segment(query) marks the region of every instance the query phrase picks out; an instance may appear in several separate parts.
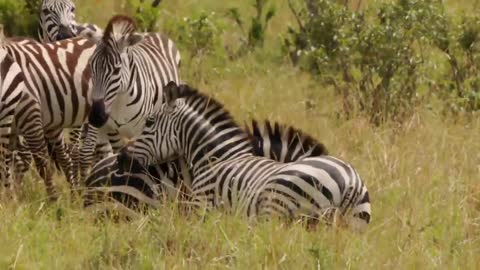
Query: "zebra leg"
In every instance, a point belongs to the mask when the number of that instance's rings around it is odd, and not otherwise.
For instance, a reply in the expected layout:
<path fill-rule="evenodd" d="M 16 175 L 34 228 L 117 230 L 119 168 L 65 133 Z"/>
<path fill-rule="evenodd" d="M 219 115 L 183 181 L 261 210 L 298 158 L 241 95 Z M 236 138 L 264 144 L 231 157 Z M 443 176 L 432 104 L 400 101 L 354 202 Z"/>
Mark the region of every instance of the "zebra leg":
<path fill-rule="evenodd" d="M 1 180 L 4 187 L 9 188 L 11 187 L 13 183 L 12 179 L 11 162 L 12 164 L 13 155 L 11 151 L 7 148 L 9 146 L 5 145 L 1 145 L 3 146 L 0 146 L 2 148 L 0 152 L 0 180 Z"/>
<path fill-rule="evenodd" d="M 108 156 L 113 153 L 110 145 L 108 141 L 100 136 L 98 136 L 98 139 L 96 143 L 95 151 L 93 159 L 93 164 L 95 164 L 102 160 Z M 79 141 L 84 142 L 87 134 L 88 132 L 88 124 L 84 124 L 82 127 L 82 131 L 80 135 Z M 77 160 L 78 166 L 80 163 L 80 143 L 78 143 L 78 155 Z M 79 168 L 80 167 L 77 167 L 77 172 Z"/>
<path fill-rule="evenodd" d="M 113 152 L 112 147 L 111 147 L 109 142 L 101 139 L 100 137 L 95 151 L 94 164 L 96 164 L 111 154 L 113 154 Z"/>
<path fill-rule="evenodd" d="M 87 176 L 91 165 L 94 159 L 95 148 L 97 144 L 98 128 L 97 128 L 90 124 L 88 124 L 86 131 L 86 135 L 81 148 L 80 153 L 80 181 L 83 185 Z"/>
<path fill-rule="evenodd" d="M 113 130 L 109 130 L 108 134 L 107 132 L 107 137 L 110 144 L 112 148 L 113 153 L 115 153 L 119 152 L 121 148 L 125 146 L 125 141 L 123 140 L 118 132 Z"/>
<path fill-rule="evenodd" d="M 73 165 L 72 167 L 74 175 L 78 175 L 80 159 L 80 146 L 82 130 L 81 128 L 75 128 L 71 130 L 70 129 L 70 134 L 69 141 L 70 139 L 69 150 L 69 154 L 72 160 Z"/>
<path fill-rule="evenodd" d="M 33 156 L 28 147 L 24 138 L 20 136 L 17 136 L 16 151 L 12 152 L 13 154 L 12 158 L 13 164 L 14 180 L 18 185 L 22 184 L 24 176 L 29 169 L 33 161 Z"/>
<path fill-rule="evenodd" d="M 67 178 L 72 187 L 77 187 L 78 183 L 76 175 L 73 172 L 73 166 L 71 158 L 67 152 L 67 148 L 65 142 L 63 130 L 59 130 L 51 136 L 48 136 L 49 142 L 53 144 L 55 154 L 56 158 L 60 164 L 60 166 Z"/>
<path fill-rule="evenodd" d="M 30 126 L 30 128 L 24 128 L 22 132 L 25 138 L 28 147 L 32 153 L 35 164 L 39 174 L 45 182 L 46 189 L 48 196 L 52 199 L 56 199 L 55 189 L 53 183 L 52 176 L 52 172 L 49 168 L 49 163 L 47 146 L 44 134 L 42 124 L 38 125 Z M 40 114 L 37 115 L 40 117 Z"/>
<path fill-rule="evenodd" d="M 12 135 L 12 129 L 14 117 L 14 110 L 12 109 L 8 110 L 8 108 L 4 102 L 0 102 L 0 108 L 2 109 L 0 112 L 0 181 L 3 181 L 5 185 L 8 185 L 11 175 L 11 168 L 10 164 L 12 159 L 10 148 L 9 146 Z"/>

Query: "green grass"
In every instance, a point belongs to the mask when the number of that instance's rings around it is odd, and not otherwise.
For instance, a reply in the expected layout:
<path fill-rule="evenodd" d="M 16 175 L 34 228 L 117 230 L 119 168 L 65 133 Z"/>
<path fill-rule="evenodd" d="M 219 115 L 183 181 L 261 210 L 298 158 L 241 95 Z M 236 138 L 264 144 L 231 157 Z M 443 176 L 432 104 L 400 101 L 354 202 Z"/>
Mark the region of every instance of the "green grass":
<path fill-rule="evenodd" d="M 264 268 L 277 269 L 480 269 L 480 138 L 480 119 L 470 119 L 443 117 L 438 108 L 430 109 L 420 105 L 402 128 L 390 124 L 375 129 L 360 115 L 348 121 L 337 117 L 341 103 L 331 90 L 290 65 L 278 55 L 280 35 L 293 22 L 283 1 L 277 4 L 278 15 L 272 22 L 265 48 L 236 61 L 222 61 L 212 55 L 184 62 L 182 68 L 185 80 L 222 101 L 240 123 L 251 118 L 277 120 L 301 128 L 325 143 L 332 154 L 353 163 L 369 188 L 372 201 L 372 222 L 365 234 L 358 234 L 345 229 L 321 227 L 313 231 L 308 231 L 298 224 L 286 225 L 279 221 L 249 223 L 240 217 L 230 216 L 214 211 L 205 218 L 183 216 L 170 204 L 141 218 L 128 222 L 98 221 L 80 206 L 66 199 L 68 192 L 63 176 L 55 178 L 65 195 L 56 203 L 46 205 L 44 188 L 38 177 L 31 176 L 24 180 L 24 187 L 15 202 L 4 195 L 0 200 L 0 269 L 98 269 L 189 269 L 218 268 L 252 269 Z M 220 13 L 228 7 L 227 3 L 210 0 L 198 1 L 191 0 L 178 2 L 164 0 L 162 13 L 167 21 L 204 10 Z M 78 0 L 79 18 L 90 18 L 103 26 L 110 15 L 107 11 L 100 14 L 87 3 L 98 2 L 106 8 L 113 7 L 112 1 Z M 234 38 L 238 34 L 233 26 L 227 25 L 227 37 Z M 245 2 L 237 2 L 238 7 L 246 11 L 250 10 Z"/>

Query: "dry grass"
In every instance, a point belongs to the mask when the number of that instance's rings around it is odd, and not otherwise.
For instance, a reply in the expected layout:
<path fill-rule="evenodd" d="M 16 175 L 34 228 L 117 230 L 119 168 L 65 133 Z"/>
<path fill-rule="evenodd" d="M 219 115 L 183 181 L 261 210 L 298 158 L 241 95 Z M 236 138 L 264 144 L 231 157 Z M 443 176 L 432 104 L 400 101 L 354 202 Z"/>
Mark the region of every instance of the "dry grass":
<path fill-rule="evenodd" d="M 223 101 L 240 123 L 252 117 L 276 120 L 302 128 L 325 143 L 332 154 L 349 161 L 357 168 L 370 190 L 372 202 L 373 220 L 366 233 L 358 234 L 342 229 L 321 227 L 314 231 L 308 231 L 298 224 L 287 226 L 278 221 L 249 224 L 239 217 L 228 216 L 215 212 L 203 219 L 196 217 L 185 218 L 170 205 L 132 222 L 95 221 L 90 213 L 64 199 L 52 205 L 43 204 L 44 189 L 37 177 L 26 178 L 22 195 L 16 202 L 3 197 L 0 202 L 0 269 L 83 269 L 87 268 L 144 269 L 186 269 L 219 268 L 346 269 L 480 269 L 480 119 L 467 120 L 445 118 L 433 110 L 420 107 L 403 128 L 388 126 L 373 129 L 361 115 L 348 121 L 335 117 L 340 102 L 329 90 L 268 51 L 278 49 L 278 33 L 284 30 L 290 19 L 283 2 L 278 4 L 279 14 L 272 23 L 266 49 L 234 62 L 219 64 L 207 57 L 201 61 L 201 68 L 188 62 L 182 67 L 186 80 Z M 221 11 L 225 5 L 212 0 L 175 2 L 164 0 L 165 17 L 184 16 L 200 9 Z M 81 2 L 95 2 L 92 0 L 77 1 L 82 16 L 96 10 L 91 7 L 81 7 Z M 110 15 L 106 12 L 93 19 L 103 24 Z M 105 6 L 112 1 L 96 1 Z M 57 183 L 64 183 L 63 177 L 57 177 Z M 238 5 L 247 10 L 245 3 Z"/>

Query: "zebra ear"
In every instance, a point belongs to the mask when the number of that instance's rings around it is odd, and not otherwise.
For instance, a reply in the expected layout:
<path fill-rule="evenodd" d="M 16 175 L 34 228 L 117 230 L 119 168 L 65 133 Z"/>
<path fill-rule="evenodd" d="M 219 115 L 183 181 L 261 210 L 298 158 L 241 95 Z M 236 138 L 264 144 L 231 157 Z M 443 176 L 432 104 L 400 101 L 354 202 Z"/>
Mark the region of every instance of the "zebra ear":
<path fill-rule="evenodd" d="M 145 127 L 150 128 L 152 128 L 155 123 L 156 117 L 156 115 L 152 113 L 152 114 L 149 115 L 146 120 Z"/>
<path fill-rule="evenodd" d="M 100 33 L 87 28 L 81 32 L 81 36 L 98 45 L 102 38 L 102 36 Z"/>
<path fill-rule="evenodd" d="M 163 89 L 164 93 L 165 103 L 169 104 L 169 106 L 173 106 L 173 105 L 175 101 L 178 97 L 179 96 L 179 92 L 177 84 L 173 81 L 170 81 Z"/>
<path fill-rule="evenodd" d="M 127 47 L 132 46 L 142 41 L 143 40 L 143 36 L 139 34 L 132 34 L 130 35 L 129 35 L 122 40 L 122 49 L 126 49 Z"/>

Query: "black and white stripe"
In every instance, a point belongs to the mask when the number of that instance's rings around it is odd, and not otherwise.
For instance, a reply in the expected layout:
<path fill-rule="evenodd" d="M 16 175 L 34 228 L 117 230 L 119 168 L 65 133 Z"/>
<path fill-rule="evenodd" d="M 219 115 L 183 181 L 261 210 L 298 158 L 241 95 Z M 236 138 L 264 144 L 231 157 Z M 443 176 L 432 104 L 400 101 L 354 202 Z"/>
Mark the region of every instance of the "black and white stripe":
<path fill-rule="evenodd" d="M 102 38 L 95 37 L 90 38 L 98 45 L 90 60 L 91 65 L 93 89 L 92 94 L 93 99 L 92 108 L 89 117 L 89 124 L 87 136 L 83 144 L 80 157 L 81 163 L 81 176 L 84 180 L 90 167 L 93 150 L 96 144 L 96 138 L 98 134 L 104 134 L 108 139 L 114 151 L 120 149 L 124 144 L 124 137 L 129 139 L 141 134 L 147 116 L 159 108 L 162 101 L 162 88 L 170 81 L 178 82 L 179 78 L 178 71 L 178 66 L 180 59 L 180 55 L 174 43 L 164 35 L 158 34 L 139 34 L 135 32 L 136 26 L 131 18 L 124 16 L 115 16 L 109 22 Z"/>
<path fill-rule="evenodd" d="M 0 49 L 0 129 L 0 179 L 6 184 L 11 184 L 11 165 L 13 157 L 11 143 L 15 119 L 15 113 L 25 88 L 24 78 L 20 68 L 7 53 L 4 49 Z"/>
<path fill-rule="evenodd" d="M 39 39 L 43 42 L 52 42 L 59 41 L 76 37 L 85 37 L 93 35 L 102 35 L 102 29 L 93 24 L 78 24 L 75 20 L 75 4 L 70 0 L 43 0 L 40 15 L 40 26 Z M 79 153 L 82 130 L 81 128 L 71 128 L 69 138 L 70 144 L 67 144 L 67 151 L 72 159 L 74 172 L 78 172 Z M 106 156 L 111 150 L 111 149 L 107 142 L 102 142 L 97 147 L 95 158 L 97 161 Z M 49 145 L 51 149 L 54 146 Z M 82 128 L 86 129 L 87 125 Z"/>
<path fill-rule="evenodd" d="M 277 215 L 292 219 L 304 218 L 310 221 L 326 220 L 331 221 L 333 213 L 338 213 L 357 224 L 364 225 L 369 224 L 371 213 L 368 191 L 358 174 L 351 165 L 331 156 L 309 157 L 293 163 L 280 163 L 270 159 L 254 156 L 250 140 L 245 132 L 237 126 L 229 114 L 220 103 L 185 85 L 178 87 L 173 82 L 164 88 L 166 101 L 154 118 L 149 120 L 141 136 L 121 152 L 118 160 L 120 168 L 128 169 L 132 157 L 142 166 L 170 160 L 179 156 L 184 157 L 192 174 L 192 197 L 196 203 L 207 206 L 220 207 L 229 211 L 239 212 L 251 217 Z"/>
<path fill-rule="evenodd" d="M 42 129 L 43 135 L 36 140 L 46 139 L 53 147 L 55 155 L 68 179 L 72 183 L 76 183 L 77 178 L 73 168 L 73 164 L 67 152 L 63 132 L 64 128 L 79 128 L 85 121 L 90 110 L 91 98 L 91 90 L 90 71 L 88 67 L 88 60 L 94 50 L 95 45 L 87 40 L 79 38 L 50 43 L 41 43 L 31 39 L 15 38 L 9 40 L 2 46 L 19 65 L 24 75 L 28 94 L 24 97 L 30 99 L 28 103 L 35 104 L 35 106 L 25 108 L 25 113 L 31 118 L 36 117 L 40 119 L 31 122 L 36 124 L 35 129 Z M 36 107 L 40 107 L 38 116 L 32 112 Z"/>
<path fill-rule="evenodd" d="M 47 156 L 48 158 L 47 147 L 43 130 L 43 125 L 40 106 L 30 90 L 25 75 L 21 67 L 9 54 L 3 45 L 0 49 L 0 120 L 0 147 L 3 151 L 0 155 L 0 176 L 3 182 L 12 186 L 16 182 L 12 180 L 12 163 L 16 163 L 17 161 L 26 166 L 31 160 L 29 153 L 33 153 L 33 158 L 40 175 L 45 181 L 47 192 L 50 196 L 54 196 L 54 190 L 52 180 L 52 176 L 48 169 Z M 21 166 L 14 168 L 16 173 L 23 174 L 26 169 Z M 17 140 L 18 135 L 23 135 L 25 142 Z"/>
<path fill-rule="evenodd" d="M 79 36 L 85 36 L 91 34 L 91 32 L 101 34 L 101 29 L 97 26 L 93 24 L 78 24 L 75 20 L 75 4 L 70 0 L 43 0 L 41 8 L 40 19 L 40 26 L 39 39 L 43 42 L 50 42 L 63 40 Z"/>
<path fill-rule="evenodd" d="M 188 198 L 192 174 L 188 169 L 186 164 L 181 158 L 162 164 L 150 165 L 147 170 L 133 161 L 128 171 L 120 171 L 117 162 L 117 155 L 113 155 L 94 165 L 85 183 L 87 190 L 84 194 L 89 206 L 94 203 L 102 203 L 106 200 L 111 200 L 119 202 L 129 208 L 134 209 L 138 208 L 140 204 L 156 207 L 165 197 L 169 199 Z M 280 162 L 288 162 L 297 161 L 307 157 L 327 155 L 327 151 L 324 145 L 302 131 L 295 128 L 277 123 L 271 124 L 268 120 L 261 123 L 252 119 L 251 127 L 247 124 L 246 129 L 249 133 L 253 149 L 256 156 L 268 157 Z M 96 202 L 93 198 L 99 194 L 103 194 Z M 159 196 L 165 193 L 167 196 Z"/>
<path fill-rule="evenodd" d="M 75 37 L 85 37 L 93 34 L 98 35 L 102 35 L 102 29 L 95 25 L 86 23 L 82 24 L 75 21 L 75 3 L 71 0 L 43 0 L 41 6 L 39 39 L 43 42 L 53 42 Z M 157 7 L 162 0 L 152 0 L 152 7 Z M 143 0 L 139 2 L 145 2 Z M 142 12 L 140 9 L 138 12 Z"/>
<path fill-rule="evenodd" d="M 246 130 L 252 140 L 253 151 L 256 156 L 261 156 L 272 159 L 279 162 L 286 163 L 302 160 L 302 158 L 326 155 L 329 154 L 325 146 L 303 131 L 290 126 L 278 124 L 278 122 L 272 123 L 265 121 L 260 124 L 255 120 L 252 120 L 251 127 L 246 126 Z"/>

